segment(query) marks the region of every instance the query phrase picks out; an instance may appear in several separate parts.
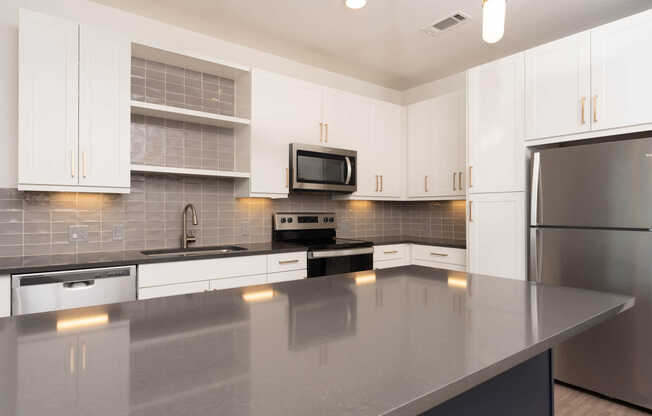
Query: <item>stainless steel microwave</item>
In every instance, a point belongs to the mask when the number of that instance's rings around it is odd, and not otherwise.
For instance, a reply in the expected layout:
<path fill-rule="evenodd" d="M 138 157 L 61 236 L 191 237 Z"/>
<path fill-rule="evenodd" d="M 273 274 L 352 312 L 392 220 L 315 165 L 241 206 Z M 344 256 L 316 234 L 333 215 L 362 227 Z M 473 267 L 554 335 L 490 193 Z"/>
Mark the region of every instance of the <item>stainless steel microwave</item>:
<path fill-rule="evenodd" d="M 357 177 L 356 173 L 357 159 L 357 151 L 304 144 L 294 143 L 290 145 L 290 165 L 291 191 L 319 191 L 342 192 L 355 192 L 357 188 Z"/>

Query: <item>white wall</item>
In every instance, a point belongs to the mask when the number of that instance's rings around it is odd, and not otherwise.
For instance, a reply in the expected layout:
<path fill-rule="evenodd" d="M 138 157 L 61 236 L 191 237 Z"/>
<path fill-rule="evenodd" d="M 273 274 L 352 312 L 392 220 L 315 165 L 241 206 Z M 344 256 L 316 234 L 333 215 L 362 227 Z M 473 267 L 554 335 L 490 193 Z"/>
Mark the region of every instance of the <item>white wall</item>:
<path fill-rule="evenodd" d="M 18 122 L 17 109 L 17 46 L 18 8 L 24 8 L 66 18 L 82 23 L 94 24 L 114 29 L 131 37 L 132 41 L 158 47 L 163 49 L 172 48 L 203 56 L 212 57 L 240 64 L 269 70 L 331 87 L 349 91 L 357 94 L 401 104 L 403 96 L 401 92 L 297 62 L 169 25 L 136 15 L 83 0 L 0 0 L 0 188 L 15 187 L 17 180 L 17 126 Z"/>
<path fill-rule="evenodd" d="M 466 72 L 462 72 L 442 79 L 414 87 L 403 92 L 403 105 L 407 105 L 422 101 L 442 95 L 452 92 L 466 89 Z"/>

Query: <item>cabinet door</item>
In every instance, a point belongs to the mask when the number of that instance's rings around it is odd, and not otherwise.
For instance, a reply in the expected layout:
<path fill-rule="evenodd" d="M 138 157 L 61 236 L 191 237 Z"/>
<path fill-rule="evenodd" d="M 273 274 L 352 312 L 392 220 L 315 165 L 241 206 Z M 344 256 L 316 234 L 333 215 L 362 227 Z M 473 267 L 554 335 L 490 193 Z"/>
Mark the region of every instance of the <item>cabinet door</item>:
<path fill-rule="evenodd" d="M 123 322 L 111 327 L 96 331 L 91 331 L 80 334 L 78 341 L 78 407 L 81 415 L 125 415 L 129 414 L 130 352 L 130 342 L 129 325 Z M 111 344 L 111 348 L 106 347 Z"/>
<path fill-rule="evenodd" d="M 431 154 L 432 144 L 430 140 L 432 132 L 432 123 L 430 119 L 432 105 L 432 101 L 428 100 L 410 105 L 408 106 L 407 113 L 408 134 L 407 137 L 408 157 L 407 161 L 408 189 L 407 188 L 408 197 L 421 197 L 430 195 L 429 188 L 430 176 Z"/>
<path fill-rule="evenodd" d="M 78 25 L 71 22 L 21 9 L 19 15 L 19 165 L 18 184 L 52 185 L 76 185 L 78 181 L 77 157 L 78 141 Z"/>
<path fill-rule="evenodd" d="M 652 53 L 650 53 L 650 41 L 652 37 L 652 9 L 644 12 L 600 27 L 591 31 L 591 57 L 592 101 L 591 116 L 593 130 L 630 126 L 652 122 L 652 105 L 650 105 L 652 94 Z"/>
<path fill-rule="evenodd" d="M 469 196 L 467 206 L 467 224 L 469 267 L 469 272 L 523 280 L 525 279 L 525 192 L 516 192 L 514 193 L 498 193 Z"/>
<path fill-rule="evenodd" d="M 464 123 L 465 119 L 464 98 L 462 91 L 438 97 L 432 100 L 432 106 L 430 110 L 430 118 L 432 122 L 430 139 L 429 182 L 429 192 L 434 196 L 456 196 L 465 194 L 459 176 L 464 170 L 464 163 L 459 163 L 465 159 L 464 148 L 464 143 L 466 139 Z"/>
<path fill-rule="evenodd" d="M 130 73 L 131 48 L 129 41 L 119 35 L 88 25 L 80 25 L 79 98 L 79 147 L 80 185 L 111 188 L 128 188 L 130 184 Z"/>
<path fill-rule="evenodd" d="M 370 196 L 391 197 L 401 197 L 402 168 L 403 164 L 401 142 L 401 107 L 391 103 L 376 100 L 373 104 L 373 115 L 372 132 L 368 141 L 370 145 L 366 151 L 370 153 L 372 170 L 367 177 L 368 188 L 373 188 Z M 378 177 L 378 187 L 376 187 L 376 174 Z"/>
<path fill-rule="evenodd" d="M 530 50 L 525 53 L 525 97 L 526 139 L 534 139 L 578 133 L 590 130 L 590 32 L 584 32 Z"/>
<path fill-rule="evenodd" d="M 370 133 L 372 110 L 372 101 L 368 98 L 355 95 L 347 92 L 331 89 L 324 89 L 324 145 L 334 147 L 355 150 L 360 150 L 360 146 L 367 142 Z"/>
<path fill-rule="evenodd" d="M 76 408 L 77 398 L 77 380 L 79 351 L 77 347 L 77 337 L 73 335 L 65 336 L 58 334 L 52 334 L 36 338 L 18 341 L 17 366 L 17 392 L 16 415 L 43 415 L 68 414 L 68 410 Z"/>
<path fill-rule="evenodd" d="M 253 94 L 251 147 L 251 168 L 250 191 L 254 193 L 273 194 L 287 194 L 289 190 L 289 145 L 293 142 L 319 144 L 320 125 L 322 114 L 322 88 L 315 85 L 269 72 L 255 69 L 252 75 Z"/>
<path fill-rule="evenodd" d="M 468 172 L 467 177 L 468 193 L 525 191 L 525 185 L 524 118 L 524 54 L 518 54 L 469 70 L 467 74 L 468 116 Z"/>

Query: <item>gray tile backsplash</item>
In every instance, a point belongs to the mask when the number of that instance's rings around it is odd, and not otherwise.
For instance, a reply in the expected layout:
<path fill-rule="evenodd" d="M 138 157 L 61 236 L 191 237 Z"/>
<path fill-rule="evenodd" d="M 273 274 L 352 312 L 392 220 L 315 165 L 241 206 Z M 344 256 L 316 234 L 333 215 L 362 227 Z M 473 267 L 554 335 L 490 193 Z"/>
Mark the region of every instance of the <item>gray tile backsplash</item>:
<path fill-rule="evenodd" d="M 0 189 L 0 257 L 7 258 L 32 255 L 55 255 L 136 249 L 178 247 L 182 230 L 182 210 L 186 203 L 193 203 L 198 210 L 199 226 L 188 226 L 196 231 L 198 245 L 231 244 L 271 241 L 272 213 L 276 211 L 317 211 L 336 212 L 338 220 L 338 235 L 342 237 L 388 236 L 401 234 L 419 237 L 437 237 L 465 241 L 465 206 L 463 201 L 428 202 L 358 201 L 335 201 L 327 194 L 310 194 L 292 195 L 287 199 L 276 200 L 252 198 L 236 199 L 234 195 L 234 180 L 226 178 L 209 178 L 148 174 L 132 174 L 131 193 L 123 195 L 72 193 L 22 192 L 12 189 Z M 88 231 L 88 241 L 70 243 L 67 228 L 72 225 L 85 225 Z M 113 230 L 116 225 L 124 227 L 124 239 L 113 240 Z"/>

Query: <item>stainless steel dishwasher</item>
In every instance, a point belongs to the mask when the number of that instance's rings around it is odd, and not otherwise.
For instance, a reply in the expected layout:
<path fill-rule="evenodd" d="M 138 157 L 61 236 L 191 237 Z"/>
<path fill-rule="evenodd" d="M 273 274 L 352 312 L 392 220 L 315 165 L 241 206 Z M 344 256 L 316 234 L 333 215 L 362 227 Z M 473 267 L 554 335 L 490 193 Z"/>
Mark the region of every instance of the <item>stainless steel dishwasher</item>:
<path fill-rule="evenodd" d="M 89 269 L 12 275 L 12 315 L 19 315 L 120 302 L 136 300 L 136 266 L 129 266 Z"/>

